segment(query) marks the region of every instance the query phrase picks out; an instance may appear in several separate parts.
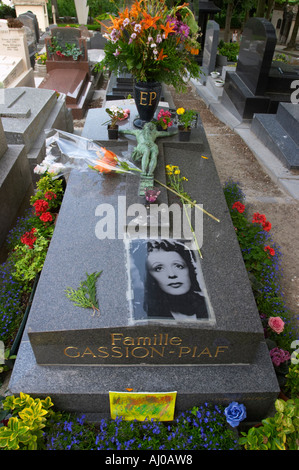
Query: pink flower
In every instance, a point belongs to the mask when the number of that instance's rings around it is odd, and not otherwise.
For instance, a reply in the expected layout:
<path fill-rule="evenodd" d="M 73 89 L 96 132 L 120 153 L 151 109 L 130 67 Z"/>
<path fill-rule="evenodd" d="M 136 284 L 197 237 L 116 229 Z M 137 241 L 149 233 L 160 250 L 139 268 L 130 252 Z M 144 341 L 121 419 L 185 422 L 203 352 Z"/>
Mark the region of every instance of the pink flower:
<path fill-rule="evenodd" d="M 284 329 L 284 324 L 283 320 L 279 317 L 270 317 L 268 321 L 268 324 L 269 326 L 275 333 L 280 334 Z"/>
<path fill-rule="evenodd" d="M 278 367 L 281 363 L 285 362 L 291 358 L 289 357 L 291 357 L 289 352 L 284 350 L 277 347 L 276 347 L 270 350 L 270 356 L 272 361 L 274 365 Z"/>

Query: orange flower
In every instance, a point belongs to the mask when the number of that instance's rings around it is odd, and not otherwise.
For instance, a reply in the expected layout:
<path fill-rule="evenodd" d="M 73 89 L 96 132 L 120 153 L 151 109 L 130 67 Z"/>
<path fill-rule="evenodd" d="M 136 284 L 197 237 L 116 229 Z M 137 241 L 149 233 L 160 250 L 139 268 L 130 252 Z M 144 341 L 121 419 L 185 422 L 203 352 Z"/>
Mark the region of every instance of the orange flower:
<path fill-rule="evenodd" d="M 162 60 L 167 57 L 169 57 L 165 54 L 163 54 L 163 48 L 162 48 L 158 55 L 157 60 Z"/>
<path fill-rule="evenodd" d="M 117 158 L 116 154 L 104 148 L 103 147 L 104 152 L 104 156 L 99 159 L 96 163 L 98 163 L 93 167 L 97 170 L 102 173 L 110 173 L 117 163 Z"/>
<path fill-rule="evenodd" d="M 153 17 L 146 12 L 142 12 L 144 19 L 140 22 L 144 24 L 144 28 L 145 30 L 151 28 L 149 27 L 153 27 L 155 29 L 157 29 L 156 23 L 161 17 L 157 15 L 158 16 Z"/>
<path fill-rule="evenodd" d="M 168 34 L 175 31 L 174 29 L 174 25 L 171 25 L 171 23 L 167 23 L 166 26 L 162 25 L 161 24 L 161 28 L 164 30 L 165 40 L 168 36 Z"/>
<path fill-rule="evenodd" d="M 130 13 L 131 14 L 133 18 L 137 18 L 139 13 L 143 10 L 142 9 L 141 6 L 140 6 L 143 1 L 143 0 L 138 1 L 138 0 L 132 5 Z"/>

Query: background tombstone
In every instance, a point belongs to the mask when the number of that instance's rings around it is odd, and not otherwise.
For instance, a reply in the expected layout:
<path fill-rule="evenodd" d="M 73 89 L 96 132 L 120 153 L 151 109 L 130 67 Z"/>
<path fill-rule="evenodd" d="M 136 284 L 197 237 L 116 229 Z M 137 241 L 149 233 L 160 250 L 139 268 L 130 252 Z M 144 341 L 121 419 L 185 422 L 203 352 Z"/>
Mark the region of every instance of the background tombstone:
<path fill-rule="evenodd" d="M 263 95 L 267 88 L 267 84 L 276 44 L 276 35 L 274 26 L 268 21 L 262 18 L 251 18 L 246 24 L 242 36 L 238 61 L 236 71 L 238 75 L 248 87 L 254 95 Z"/>
<path fill-rule="evenodd" d="M 207 76 L 213 71 L 215 70 L 217 50 L 218 45 L 219 41 L 219 24 L 213 20 L 209 20 L 207 24 L 205 40 L 204 48 L 203 53 L 202 70 L 205 75 L 201 77 L 201 81 L 204 85 L 207 80 Z"/>
<path fill-rule="evenodd" d="M 264 18 L 250 18 L 246 24 L 244 30 L 241 43 L 237 67 L 235 72 L 227 72 L 221 103 L 233 114 L 240 120 L 246 119 L 251 120 L 256 113 L 276 113 L 280 102 L 290 102 L 291 98 L 291 83 L 295 80 L 299 80 L 299 67 L 273 61 L 273 57 L 276 44 L 276 35 L 274 26 Z"/>
<path fill-rule="evenodd" d="M 0 81 L 3 82 L 4 88 L 20 86 L 35 87 L 33 70 L 31 66 L 26 36 L 25 27 L 19 28 L 8 28 L 7 22 L 1 22 L 0 29 Z"/>

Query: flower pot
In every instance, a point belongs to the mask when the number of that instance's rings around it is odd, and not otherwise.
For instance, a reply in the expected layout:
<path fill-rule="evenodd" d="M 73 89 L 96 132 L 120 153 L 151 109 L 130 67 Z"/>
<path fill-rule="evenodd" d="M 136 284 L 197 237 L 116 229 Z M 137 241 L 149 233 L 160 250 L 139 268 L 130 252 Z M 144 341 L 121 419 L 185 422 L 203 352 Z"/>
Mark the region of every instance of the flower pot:
<path fill-rule="evenodd" d="M 115 127 L 111 127 L 111 125 L 108 125 L 108 135 L 109 139 L 114 140 L 118 139 L 118 132 L 119 128 L 117 124 Z"/>
<path fill-rule="evenodd" d="M 36 63 L 35 65 L 35 69 L 37 73 L 42 74 L 46 74 L 47 72 L 47 68 L 46 64 L 42 64 Z"/>
<path fill-rule="evenodd" d="M 143 128 L 144 124 L 148 122 L 152 121 L 160 99 L 162 88 L 162 84 L 158 82 L 134 82 L 134 97 L 139 116 L 134 120 L 134 125 L 139 128 Z"/>
<path fill-rule="evenodd" d="M 190 127 L 186 128 L 180 126 L 178 127 L 179 133 L 178 132 L 179 137 L 179 141 L 185 141 L 185 142 L 190 140 L 191 133 L 191 129 Z"/>

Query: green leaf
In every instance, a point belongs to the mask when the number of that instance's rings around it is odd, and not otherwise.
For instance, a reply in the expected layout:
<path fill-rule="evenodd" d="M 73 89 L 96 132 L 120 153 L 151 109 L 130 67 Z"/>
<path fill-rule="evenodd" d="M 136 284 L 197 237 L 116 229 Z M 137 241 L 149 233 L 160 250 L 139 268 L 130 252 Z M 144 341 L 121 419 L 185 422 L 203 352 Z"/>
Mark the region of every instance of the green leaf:
<path fill-rule="evenodd" d="M 102 273 L 102 271 L 99 272 L 95 272 L 91 274 L 86 273 L 87 278 L 86 281 L 82 281 L 78 289 L 74 289 L 70 287 L 65 290 L 67 297 L 77 306 L 83 308 L 93 308 L 93 316 L 97 310 L 99 313 L 99 307 L 96 295 L 96 282 L 98 278 Z"/>

